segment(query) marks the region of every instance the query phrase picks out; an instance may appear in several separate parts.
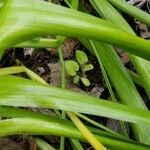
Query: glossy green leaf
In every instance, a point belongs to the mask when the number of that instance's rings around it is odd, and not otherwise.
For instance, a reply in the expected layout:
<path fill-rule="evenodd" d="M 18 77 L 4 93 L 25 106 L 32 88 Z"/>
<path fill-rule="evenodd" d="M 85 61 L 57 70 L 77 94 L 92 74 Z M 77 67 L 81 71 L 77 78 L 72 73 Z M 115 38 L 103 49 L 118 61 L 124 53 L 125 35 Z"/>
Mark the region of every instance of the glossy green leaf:
<path fill-rule="evenodd" d="M 121 28 L 135 35 L 136 35 L 132 29 L 126 21 L 112 6 L 105 0 L 102 0 L 100 3 L 98 0 L 94 0 L 95 4 L 100 4 L 99 6 L 100 12 L 104 18 L 105 18 L 109 21 L 117 25 L 119 29 L 120 28 Z M 134 56 L 136 55 L 131 55 L 129 52 L 129 56 L 136 69 L 138 73 L 141 77 L 144 83 L 143 86 L 145 89 L 149 97 L 150 97 L 150 62 L 141 58 Z M 134 8 L 138 10 L 137 14 L 139 14 L 141 12 L 138 8 Z M 120 0 L 118 3 L 118 4 L 121 3 L 122 0 Z M 132 11 L 131 8 L 130 10 Z M 148 15 L 150 16 L 149 14 L 146 15 Z M 134 7 L 133 5 L 132 7 Z M 113 13 L 110 13 L 111 12 Z M 146 19 L 146 16 L 145 17 Z"/>
<path fill-rule="evenodd" d="M 0 133 L 0 137 L 9 135 L 20 134 L 25 134 L 27 133 L 33 135 L 48 135 L 63 136 L 73 138 L 75 138 L 82 141 L 86 141 L 85 140 L 79 131 L 73 126 L 71 122 L 56 117 L 52 117 L 35 112 L 32 112 L 28 110 L 24 110 L 19 108 L 15 108 L 9 107 L 0 106 L 0 116 L 7 117 L 15 117 L 17 118 L 2 120 L 0 122 L 0 126 L 1 128 Z M 120 137 L 113 136 L 106 132 L 100 130 L 96 131 L 97 130 L 93 128 L 89 128 L 96 136 L 102 143 L 113 150 L 119 149 L 126 150 L 126 149 L 131 150 L 149 150 L 150 146 L 131 141 Z"/>
<path fill-rule="evenodd" d="M 15 0 L 6 0 L 1 8 L 0 23 L 1 21 L 0 34 L 0 56 L 1 58 L 5 50 L 19 43 L 39 37 L 48 35 L 53 34 L 78 37 L 82 38 L 99 40 L 103 42 L 107 42 L 116 46 L 123 48 L 131 53 L 133 53 L 141 57 L 145 58 L 149 60 L 150 58 L 150 50 L 149 52 L 150 43 L 149 41 L 139 38 L 129 33 L 117 28 L 116 26 L 105 21 L 87 14 L 82 13 L 75 10 L 72 10 L 50 3 L 39 0 L 21 0 L 23 1 Z"/>
<path fill-rule="evenodd" d="M 40 120 L 40 119 L 22 118 L 24 119 L 19 118 L 15 118 L 13 119 L 9 119 L 2 121 L 0 121 L 0 126 L 2 130 L 0 130 L 0 136 L 3 137 L 1 136 L 20 134 L 25 134 L 27 133 L 31 135 L 49 135 L 62 136 L 76 138 L 80 140 L 84 140 L 79 131 L 71 124 L 67 122 L 61 121 L 61 120 L 58 122 L 53 119 L 54 120 L 49 119 L 48 121 Z M 150 147 L 147 145 L 143 145 L 126 140 L 114 138 L 106 135 L 102 132 L 102 134 L 97 136 L 98 139 L 104 143 L 107 147 L 112 149 L 113 150 L 119 149 L 126 150 L 126 149 L 131 150 L 149 150 Z"/>
<path fill-rule="evenodd" d="M 107 59 L 106 59 L 104 55 L 108 50 L 104 50 L 106 51 L 104 52 L 99 53 L 99 55 L 104 63 L 104 65 L 108 73 L 110 78 L 116 89 L 120 97 L 122 102 L 130 106 L 131 106 L 143 109 L 147 109 L 146 106 L 136 90 L 134 85 L 126 70 L 117 57 L 117 55 L 113 52 L 109 51 L 107 55 Z M 121 15 L 105 0 L 97 1 L 99 0 L 94 0 L 90 2 L 94 2 L 96 4 L 97 10 L 100 14 L 109 21 L 115 24 L 120 28 L 120 27 L 125 30 L 134 34 L 133 30 L 131 28 Z M 150 66 L 149 62 L 145 60 L 130 54 L 129 55 L 132 61 L 138 72 L 141 76 L 145 82 L 144 86 L 147 88 L 149 84 L 149 76 L 150 78 L 148 66 Z M 150 135 L 150 129 L 146 127 L 133 125 L 132 126 L 136 139 L 141 142 L 149 144 L 150 142 L 149 133 Z M 100 49 L 102 47 L 97 44 L 99 43 L 95 44 L 96 48 Z M 104 46 L 108 49 L 109 46 Z M 109 59 L 110 60 L 109 62 L 106 60 Z M 101 54 L 102 55 L 104 56 L 102 58 Z M 131 99 L 133 100 L 131 102 L 130 98 Z M 108 58 L 111 57 L 113 58 Z M 115 72 L 114 70 L 115 67 Z M 120 82 L 115 82 L 118 81 Z"/>
<path fill-rule="evenodd" d="M 79 93 L 61 89 L 51 86 L 42 85 L 33 81 L 17 77 L 11 76 L 2 76 L 4 77 L 0 77 L 0 105 L 13 106 L 34 107 L 50 108 L 63 110 L 70 111 L 85 113 L 95 115 L 107 117 L 115 119 L 117 119 L 134 123 L 138 124 L 142 124 L 146 126 L 150 124 L 150 112 L 146 110 L 134 109 L 131 107 L 122 104 L 118 104 L 110 101 L 107 101 Z"/>
<path fill-rule="evenodd" d="M 149 26 L 150 26 L 150 14 L 149 14 L 142 10 L 136 7 L 131 5 L 132 4 L 129 4 L 123 0 L 115 1 L 117 0 L 106 0 L 108 1 L 119 9 L 132 16 L 136 18 Z"/>

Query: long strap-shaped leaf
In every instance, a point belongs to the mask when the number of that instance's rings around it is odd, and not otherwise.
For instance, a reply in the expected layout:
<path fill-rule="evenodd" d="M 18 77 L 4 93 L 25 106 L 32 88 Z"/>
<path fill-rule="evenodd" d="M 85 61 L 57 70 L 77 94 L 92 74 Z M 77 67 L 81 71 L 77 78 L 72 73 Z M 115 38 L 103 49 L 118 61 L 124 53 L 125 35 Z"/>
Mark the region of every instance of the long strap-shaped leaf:
<path fill-rule="evenodd" d="M 66 90 L 61 89 L 54 87 L 49 86 L 45 86 L 29 80 L 17 77 L 9 76 L 5 76 L 0 78 L 0 105 L 14 106 L 35 107 L 51 108 L 64 110 L 84 113 L 101 116 L 112 118 L 139 124 L 150 125 L 150 112 L 145 110 L 135 109 L 132 108 L 122 104 L 118 104 L 110 101 L 100 100 L 96 98 L 86 95 Z"/>
<path fill-rule="evenodd" d="M 106 69 L 108 74 L 118 93 L 122 102 L 127 105 L 142 109 L 147 109 L 146 106 L 136 90 L 134 85 L 129 76 L 127 71 L 125 70 L 124 66 L 119 63 L 119 59 L 117 59 L 117 54 L 115 57 L 115 52 L 111 52 L 110 46 L 105 46 L 107 50 L 103 51 L 101 50 L 101 53 L 99 53 Z M 131 28 L 120 14 L 105 0 L 93 0 L 91 1 L 96 8 L 96 6 L 98 11 L 104 18 L 122 28 L 132 33 L 134 33 Z M 150 132 L 149 128 L 137 125 L 132 125 L 135 136 L 138 141 L 149 144 L 150 140 L 149 136 Z M 132 55 L 131 58 L 134 63 L 140 70 L 140 76 L 142 73 L 142 77 L 144 77 L 144 81 L 148 83 L 149 82 L 148 77 L 150 76 L 148 72 L 148 68 L 145 67 L 149 65 L 150 65 L 150 63 L 149 62 L 138 57 Z M 97 48 L 102 49 L 99 44 L 94 43 Z M 109 61 L 105 60 L 106 58 L 105 59 L 106 55 Z M 112 68 L 115 68 L 115 72 L 113 71 L 114 69 Z M 115 82 L 118 80 L 120 82 Z M 109 49 L 109 53 L 108 51 L 107 49 Z M 94 3 L 96 4 L 95 6 Z"/>
<path fill-rule="evenodd" d="M 0 121 L 0 126 L 1 128 L 0 133 L 0 137 L 2 136 L 15 134 L 24 133 L 26 132 L 32 134 L 41 134 L 41 135 L 45 134 L 49 135 L 50 134 L 57 135 L 61 136 L 61 135 L 69 137 L 76 138 L 80 140 L 85 140 L 79 131 L 73 126 L 71 122 L 56 117 L 52 117 L 35 112 L 32 112 L 28 110 L 22 110 L 24 109 L 10 107 L 0 106 L 0 116 L 5 117 L 12 117 L 15 119 L 3 120 L 5 121 Z M 130 140 L 125 139 L 121 137 L 113 136 L 111 134 L 104 131 L 98 130 L 94 128 L 88 128 L 97 136 L 98 140 L 102 141 L 107 147 L 116 150 L 116 149 L 133 150 L 137 149 L 138 150 L 142 149 L 144 150 L 148 150 L 150 146 L 142 144 L 137 143 Z M 16 118 L 20 118 L 21 119 L 16 119 Z"/>
<path fill-rule="evenodd" d="M 40 127 L 45 128 L 44 123 L 45 125 L 45 122 L 49 123 L 49 125 L 48 127 L 53 129 L 53 133 L 48 129 L 49 130 L 46 134 L 62 135 L 79 138 L 79 139 L 83 140 L 83 138 L 81 135 L 69 121 L 61 119 L 56 117 L 54 118 L 50 116 L 49 116 L 23 109 L 10 107 L 0 106 L 0 116 L 2 117 L 6 117 L 11 118 L 9 117 L 17 118 L 21 118 L 21 120 L 19 121 L 29 118 L 32 120 L 36 121 L 36 119 L 42 121 L 43 121 L 42 126 Z M 121 145 L 122 142 L 124 146 L 123 147 L 126 148 L 130 147 L 130 149 L 141 148 L 150 147 L 142 144 L 139 144 L 130 140 L 124 139 L 123 137 L 113 136 L 113 135 L 109 133 L 104 131 L 98 130 L 94 128 L 89 127 L 89 128 L 93 133 L 98 134 L 98 139 L 102 139 L 104 144 L 109 146 L 112 149 L 113 146 L 115 150 L 116 149 L 121 146 L 122 148 L 122 143 Z M 16 134 L 17 130 L 16 132 L 17 129 L 13 129 L 13 132 L 9 130 L 7 130 L 8 126 L 2 127 L 3 121 L 0 122 L 1 129 L 0 136 L 14 134 Z M 18 131 L 18 133 L 25 131 L 25 129 L 27 133 L 26 127 L 22 127 L 21 131 Z M 37 131 L 36 129 L 35 134 L 38 134 L 39 130 Z M 7 120 L 8 122 L 12 122 L 12 120 Z M 61 129 L 59 133 L 57 129 Z M 40 134 L 43 134 L 42 130 Z M 53 126 L 55 126 L 54 130 L 53 127 Z M 18 125 L 19 127 L 18 123 L 15 127 Z M 65 130 L 65 134 L 63 134 L 64 132 Z M 79 135 L 78 137 L 75 135 Z M 26 126 L 25 123 L 24 126 Z M 34 127 L 33 125 L 32 127 Z M 67 133 L 66 131 L 67 129 Z M 112 140 L 112 144 L 111 142 Z M 73 134 L 74 133 L 76 134 Z M 118 142 L 115 142 L 116 141 Z"/>
<path fill-rule="evenodd" d="M 133 55 L 129 55 L 131 59 L 131 60 L 135 67 L 139 75 L 141 76 L 144 83 L 143 85 L 146 90 L 149 97 L 150 97 L 150 62 L 146 60 L 140 58 Z M 116 6 L 118 6 L 119 9 L 123 7 L 124 8 L 126 8 L 125 11 L 130 14 L 137 18 L 139 18 L 142 22 L 142 20 L 149 25 L 150 25 L 150 14 L 147 13 L 141 10 L 140 9 L 128 4 L 122 0 L 117 1 L 113 0 L 107 0 L 109 1 Z M 108 17 L 110 16 L 109 13 L 107 13 L 107 15 L 105 10 L 105 18 L 110 21 L 127 31 L 131 32 L 131 33 L 135 34 L 133 30 L 132 29 L 122 17 L 118 12 L 114 13 L 115 9 L 109 5 L 107 5 L 109 10 L 110 11 L 113 13 L 110 13 L 112 17 Z M 100 1 L 103 3 L 107 4 L 107 2 Z M 133 13 L 130 13 L 131 12 Z"/>
<path fill-rule="evenodd" d="M 78 130 L 69 122 L 63 120 L 59 120 L 54 118 L 49 118 L 49 120 L 38 119 L 32 118 L 16 118 L 12 119 L 8 119 L 3 121 L 0 121 L 0 126 L 2 130 L 0 130 L 0 137 L 8 135 L 17 134 L 23 134 L 27 133 L 33 135 L 49 135 L 62 136 L 74 138 L 84 141 L 86 141 L 85 140 Z M 117 138 L 106 134 L 102 131 L 96 136 L 98 140 L 102 141 L 107 147 L 112 149 L 113 150 L 119 149 L 126 150 L 126 149 L 131 150 L 149 150 L 150 146 L 146 145 L 135 143 L 131 141 Z"/>
<path fill-rule="evenodd" d="M 5 0 L 0 13 L 0 23 L 1 21 L 0 30 L 0 56 L 2 57 L 4 50 L 12 46 L 17 44 L 17 43 L 32 39 L 36 37 L 52 34 L 66 35 L 71 36 L 89 38 L 102 41 L 107 42 L 125 49 L 132 53 L 147 59 L 150 59 L 150 53 L 149 49 L 150 45 L 150 42 L 130 34 L 122 30 L 117 29 L 115 26 L 101 19 L 73 10 L 68 9 L 54 4 L 50 4 L 46 2 L 38 0 Z"/>
<path fill-rule="evenodd" d="M 139 9 L 140 8 L 135 7 L 130 4 L 126 3 L 125 0 L 117 0 L 119 1 L 113 0 L 106 0 L 108 1 L 119 9 L 130 15 L 135 17 L 136 18 L 149 26 L 150 26 L 150 15 L 147 13 L 141 10 L 140 12 Z"/>

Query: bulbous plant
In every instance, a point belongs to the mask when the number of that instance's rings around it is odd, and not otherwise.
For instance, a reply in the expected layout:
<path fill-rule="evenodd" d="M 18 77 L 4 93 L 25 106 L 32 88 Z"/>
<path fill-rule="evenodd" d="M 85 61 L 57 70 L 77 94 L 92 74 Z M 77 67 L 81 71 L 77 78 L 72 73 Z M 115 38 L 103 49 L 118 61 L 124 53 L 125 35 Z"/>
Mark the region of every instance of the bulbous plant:
<path fill-rule="evenodd" d="M 132 53 L 144 58 L 150 59 L 150 53 L 149 49 L 150 43 L 127 32 L 110 23 L 92 16 L 49 3 L 38 0 L 3 0 L 1 2 L 0 19 L 1 23 L 0 28 L 0 57 L 2 57 L 6 49 L 12 47 L 25 47 L 23 46 L 32 47 L 59 47 L 61 42 L 57 40 L 42 39 L 38 37 L 46 36 L 51 34 L 72 36 L 82 38 L 97 40 L 121 47 Z M 107 101 L 89 96 L 45 85 L 42 85 L 35 82 L 16 77 L 8 76 L 0 77 L 0 105 L 14 106 L 50 108 L 84 113 L 107 117 L 130 122 L 140 126 L 142 128 L 148 129 L 150 124 L 150 113 L 146 110 L 140 110 L 144 105 L 139 104 L 140 107 L 133 109 L 132 107 Z M 12 117 L 12 119 L 0 120 L 0 126 L 2 129 L 0 132 L 0 136 L 4 136 L 14 134 L 26 133 L 31 134 L 49 134 L 63 136 L 85 140 L 84 138 L 69 121 L 45 116 L 37 113 L 33 113 L 26 110 L 21 110 L 16 108 L 0 106 L 0 116 L 5 117 Z M 126 139 L 119 135 L 113 137 L 107 132 L 98 131 L 94 128 L 88 128 L 94 133 L 98 140 L 111 149 L 131 149 L 129 150 L 139 149 L 148 150 L 150 147 L 149 145 L 141 144 Z M 91 64 L 87 65 L 87 55 L 78 50 L 76 56 L 79 63 L 72 61 L 72 73 L 76 75 L 79 68 L 79 64 L 82 66 L 81 69 L 84 73 L 92 68 Z M 4 75 L 12 73 L 26 72 L 30 78 L 43 84 L 48 84 L 35 74 L 33 75 L 30 70 L 22 66 L 23 67 L 5 68 L 0 70 L 0 75 Z M 95 46 L 95 51 L 97 51 L 99 55 L 102 51 L 99 50 L 99 43 L 90 41 L 89 42 L 90 46 Z M 78 1 L 74 0 L 68 0 L 68 4 L 75 9 L 78 7 Z M 103 44 L 101 48 L 105 50 L 112 50 L 109 45 Z M 135 89 L 131 80 L 129 80 L 132 86 L 131 89 Z M 132 100 L 134 100 L 134 91 L 130 94 L 133 95 Z M 138 136 L 141 136 L 140 132 L 137 132 Z M 119 67 L 123 70 L 121 64 Z M 76 82 L 79 78 L 76 76 Z M 128 76 L 125 76 L 128 81 Z"/>
<path fill-rule="evenodd" d="M 82 37 L 88 39 L 92 39 L 99 40 L 103 42 L 107 42 L 122 48 L 124 48 L 128 51 L 146 59 L 150 60 L 150 53 L 149 49 L 150 45 L 150 42 L 132 35 L 129 33 L 117 28 L 116 26 L 101 19 L 73 10 L 72 10 L 53 4 L 38 0 L 25 0 L 27 1 L 21 0 L 22 1 L 16 0 L 5 0 L 2 4 L 0 12 L 0 23 L 1 21 L 0 30 L 0 56 L 1 58 L 5 50 L 20 42 L 20 43 L 37 37 L 49 35 L 51 34 L 62 35 L 78 37 Z"/>
<path fill-rule="evenodd" d="M 89 85 L 90 87 L 90 82 L 87 77 L 86 74 L 86 72 L 91 70 L 93 69 L 93 65 L 91 64 L 87 64 L 88 62 L 88 58 L 85 52 L 78 50 L 76 52 L 76 60 L 78 61 L 70 60 L 66 61 L 65 64 L 66 71 L 68 74 L 69 75 L 73 77 L 73 83 L 75 84 L 79 84 L 77 83 L 81 80 L 84 85 L 88 87 Z"/>

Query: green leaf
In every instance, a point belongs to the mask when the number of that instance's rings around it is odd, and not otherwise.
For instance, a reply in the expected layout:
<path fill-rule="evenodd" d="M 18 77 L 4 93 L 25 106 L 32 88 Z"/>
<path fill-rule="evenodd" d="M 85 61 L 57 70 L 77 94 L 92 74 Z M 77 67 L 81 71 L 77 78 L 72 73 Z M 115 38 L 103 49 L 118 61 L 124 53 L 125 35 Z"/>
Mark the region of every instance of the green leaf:
<path fill-rule="evenodd" d="M 106 45 L 93 41 L 94 45 L 97 49 L 97 53 L 102 62 L 118 94 L 122 103 L 126 104 L 129 106 L 147 110 L 147 108 L 142 98 L 139 94 L 134 85 L 133 82 L 126 69 L 123 65 L 115 51 L 110 45 Z M 126 21 L 118 11 L 109 3 L 105 0 L 100 0 L 102 1 L 96 0 L 92 0 L 90 1 L 96 9 L 99 14 L 104 18 L 110 22 L 114 24 L 120 28 L 135 35 L 134 31 L 132 29 L 128 24 Z M 147 89 L 150 85 L 150 74 L 149 70 L 150 62 L 138 57 L 134 55 L 129 54 L 129 58 L 130 57 L 132 62 L 137 70 L 138 73 L 142 78 L 145 83 L 142 85 Z M 135 125 L 131 124 L 136 140 L 146 144 L 150 144 L 150 128 L 148 127 L 144 127 L 141 125 Z M 122 1 L 118 1 L 117 3 L 121 2 Z M 118 81 L 120 82 L 115 82 Z"/>
<path fill-rule="evenodd" d="M 4 76 L 0 77 L 0 105 L 14 106 L 31 107 L 51 108 L 56 109 L 78 112 L 82 113 L 95 115 L 107 117 L 124 121 L 133 122 L 131 123 L 141 124 L 146 127 L 146 125 L 150 125 L 150 112 L 148 111 L 130 107 L 122 104 L 115 103 L 113 102 L 100 99 L 87 95 L 74 92 L 67 90 L 65 90 L 51 86 L 42 85 L 36 82 L 29 80 L 13 76 Z"/>
<path fill-rule="evenodd" d="M 70 121 L 66 120 L 56 117 L 54 117 L 23 109 L 10 107 L 0 106 L 0 116 L 7 117 L 7 118 L 14 117 L 13 119 L 9 119 L 1 120 L 0 123 L 0 129 L 1 127 L 0 133 L 0 137 L 10 135 L 27 133 L 32 135 L 48 135 L 63 136 L 77 139 L 82 141 L 86 141 L 85 140 L 81 134 Z M 149 150 L 150 146 L 138 143 L 124 138 L 119 136 L 115 136 L 107 132 L 100 130 L 94 128 L 88 127 L 96 136 L 98 140 L 99 140 L 105 145 L 109 148 L 113 150 L 119 149 L 126 150 L 142 150 Z"/>
<path fill-rule="evenodd" d="M 94 68 L 92 64 L 88 64 L 84 66 L 83 71 L 86 72 L 92 70 Z"/>
<path fill-rule="evenodd" d="M 71 76 L 75 76 L 76 75 L 78 70 L 79 70 L 79 66 L 78 63 L 72 60 L 68 60 L 70 61 L 66 61 L 65 64 L 65 68 L 67 73 Z"/>
<path fill-rule="evenodd" d="M 90 81 L 86 78 L 82 77 L 81 80 L 84 85 L 88 87 L 90 86 Z"/>
<path fill-rule="evenodd" d="M 100 41 L 111 44 L 120 48 L 123 48 L 129 52 L 146 59 L 150 60 L 150 50 L 149 52 L 150 43 L 149 41 L 135 36 L 123 30 L 118 28 L 114 25 L 107 22 L 102 19 L 97 18 L 90 15 L 79 12 L 80 11 L 73 10 L 60 6 L 47 2 L 39 0 L 28 0 L 28 3 L 24 0 L 21 1 L 17 0 L 6 0 L 1 8 L 1 12 L 2 14 L 0 18 L 1 25 L 0 30 L 0 58 L 4 55 L 5 50 L 19 43 L 33 39 L 39 37 L 46 36 L 52 34 L 66 36 L 71 36 L 80 38 L 91 39 Z"/>
<path fill-rule="evenodd" d="M 76 58 L 80 65 L 81 64 L 82 65 L 88 62 L 88 59 L 86 53 L 82 51 L 78 50 L 76 50 Z"/>
<path fill-rule="evenodd" d="M 78 8 L 79 0 L 64 0 L 68 5 L 70 8 L 77 10 Z"/>
<path fill-rule="evenodd" d="M 32 48 L 30 47 L 37 48 L 55 48 L 60 46 L 59 41 L 56 39 L 51 39 L 41 38 L 37 38 L 39 39 L 35 39 L 21 43 L 18 44 L 12 47 L 19 48 L 17 47 L 21 48 L 19 47 L 23 47 Z"/>
<path fill-rule="evenodd" d="M 38 150 L 57 150 L 55 148 L 50 145 L 50 144 L 39 138 L 36 138 L 36 139 Z"/>
<path fill-rule="evenodd" d="M 91 0 L 91 2 L 96 9 L 97 9 L 98 13 L 102 14 L 102 17 L 109 21 L 118 26 L 118 28 L 122 28 L 124 30 L 133 34 L 133 35 L 137 35 L 136 34 L 130 26 L 118 11 L 110 4 L 105 0 L 100 0 L 102 1 L 96 0 Z M 141 77 L 143 81 L 143 86 L 145 89 L 150 99 L 150 61 L 145 60 L 139 57 L 134 56 L 136 55 L 130 55 L 132 54 L 128 53 L 129 57 L 133 64 L 136 70 Z M 150 15 L 147 13 L 134 6 L 127 4 L 124 0 L 120 0 L 116 2 L 115 0 L 108 0 L 111 2 L 117 5 L 115 6 L 119 9 L 123 7 L 126 7 L 126 13 L 128 13 L 130 11 L 134 13 L 135 14 L 134 17 L 139 16 L 141 17 L 141 13 L 143 13 L 142 17 L 143 19 L 145 18 L 149 23 L 150 25 L 150 19 L 147 18 L 150 18 Z M 111 11 L 113 13 L 108 13 Z M 122 5 L 122 7 L 120 6 Z"/>
<path fill-rule="evenodd" d="M 85 140 L 78 130 L 69 122 L 64 122 L 60 120 L 59 122 L 55 121 L 54 118 L 51 122 L 51 118 L 48 123 L 48 121 L 40 120 L 41 119 L 21 118 L 12 118 L 14 119 L 9 119 L 1 121 L 0 122 L 0 127 L 4 130 L 0 130 L 0 137 L 12 135 L 21 134 L 27 133 L 31 135 L 48 135 L 61 136 L 78 139 L 82 141 L 86 141 Z M 135 142 L 124 139 L 121 139 L 108 135 L 102 131 L 96 137 L 99 141 L 103 142 L 108 148 L 111 148 L 111 150 L 121 149 L 122 150 L 149 150 L 150 147 L 147 145 L 140 144 Z"/>
<path fill-rule="evenodd" d="M 138 20 L 148 25 L 149 27 L 150 25 L 150 15 L 144 11 L 128 3 L 124 0 L 118 0 L 120 1 L 112 0 L 106 0 L 108 1 L 113 5 L 124 12 L 132 16 Z"/>
<path fill-rule="evenodd" d="M 79 80 L 80 79 L 78 75 L 76 75 L 73 79 L 73 83 L 76 84 L 78 84 Z"/>
<path fill-rule="evenodd" d="M 70 139 L 70 142 L 72 146 L 73 150 L 84 150 L 84 149 L 81 144 L 77 139 Z"/>

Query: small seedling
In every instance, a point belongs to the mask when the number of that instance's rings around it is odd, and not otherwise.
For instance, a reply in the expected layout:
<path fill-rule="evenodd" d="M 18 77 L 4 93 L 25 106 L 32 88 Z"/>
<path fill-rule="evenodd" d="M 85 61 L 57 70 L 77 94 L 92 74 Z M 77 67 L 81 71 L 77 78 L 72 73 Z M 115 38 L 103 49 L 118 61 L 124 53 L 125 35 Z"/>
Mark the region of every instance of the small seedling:
<path fill-rule="evenodd" d="M 66 61 L 65 64 L 66 71 L 70 76 L 74 76 L 78 73 L 76 72 L 79 71 L 79 66 L 77 62 L 72 60 L 68 60 L 70 61 Z"/>
<path fill-rule="evenodd" d="M 76 60 L 69 60 L 65 62 L 65 66 L 67 74 L 73 77 L 73 82 L 74 84 L 78 84 L 80 80 L 81 80 L 81 81 L 84 85 L 88 87 L 89 85 L 90 87 L 90 81 L 87 79 L 86 72 L 91 70 L 93 69 L 93 65 L 91 64 L 87 64 L 88 62 L 88 58 L 85 52 L 78 50 L 76 52 Z"/>

